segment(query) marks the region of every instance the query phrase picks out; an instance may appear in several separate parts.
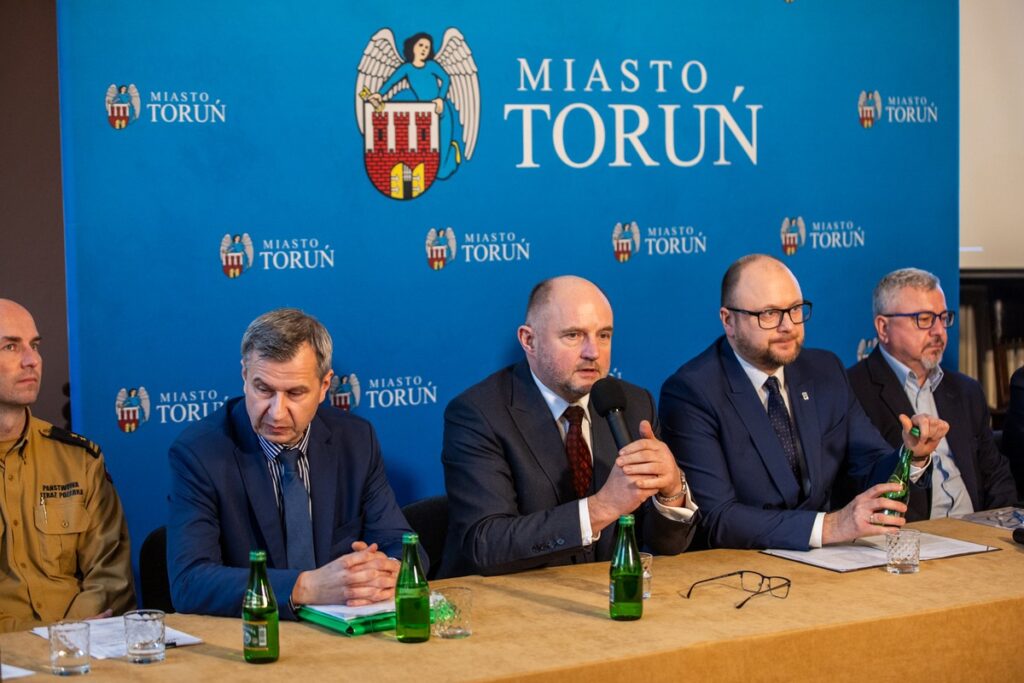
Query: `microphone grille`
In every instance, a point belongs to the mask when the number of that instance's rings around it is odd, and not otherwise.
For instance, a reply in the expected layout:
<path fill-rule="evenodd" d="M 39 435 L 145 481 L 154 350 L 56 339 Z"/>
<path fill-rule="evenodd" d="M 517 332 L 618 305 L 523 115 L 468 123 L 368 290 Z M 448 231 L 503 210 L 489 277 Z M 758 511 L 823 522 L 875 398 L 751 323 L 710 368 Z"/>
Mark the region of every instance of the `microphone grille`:
<path fill-rule="evenodd" d="M 595 382 L 591 389 L 590 400 L 598 414 L 602 417 L 607 417 L 608 413 L 615 410 L 626 410 L 627 400 L 621 382 L 612 377 L 606 377 Z"/>

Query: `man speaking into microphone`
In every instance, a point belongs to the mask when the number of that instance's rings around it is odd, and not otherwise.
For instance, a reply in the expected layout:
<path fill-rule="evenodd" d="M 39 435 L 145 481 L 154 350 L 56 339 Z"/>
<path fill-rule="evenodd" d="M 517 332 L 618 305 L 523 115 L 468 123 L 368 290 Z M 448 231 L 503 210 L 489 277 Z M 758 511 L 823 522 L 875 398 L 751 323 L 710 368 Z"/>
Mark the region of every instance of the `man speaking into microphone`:
<path fill-rule="evenodd" d="M 618 516 L 631 513 L 637 517 L 638 543 L 656 554 L 676 554 L 685 550 L 692 538 L 697 509 L 671 451 L 657 436 L 657 418 L 652 396 L 644 389 L 611 378 L 603 381 L 616 384 L 592 399 L 592 387 L 609 373 L 614 318 L 607 298 L 595 284 L 571 275 L 544 280 L 533 288 L 527 305 L 526 321 L 516 332 L 526 359 L 486 378 L 451 401 L 446 409 L 442 459 L 449 502 L 449 527 L 441 570 L 441 576 L 511 573 L 537 567 L 610 560 Z M 616 435 L 598 407 L 616 422 Z"/>

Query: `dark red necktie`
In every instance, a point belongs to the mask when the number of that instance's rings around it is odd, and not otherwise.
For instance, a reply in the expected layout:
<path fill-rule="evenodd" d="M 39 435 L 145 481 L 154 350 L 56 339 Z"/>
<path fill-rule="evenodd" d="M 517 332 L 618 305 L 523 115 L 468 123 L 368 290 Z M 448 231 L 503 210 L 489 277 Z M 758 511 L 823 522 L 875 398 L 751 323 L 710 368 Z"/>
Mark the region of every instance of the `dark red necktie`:
<path fill-rule="evenodd" d="M 582 425 L 585 413 L 583 408 L 571 404 L 562 415 L 569 423 L 569 428 L 566 435 L 565 444 L 567 455 L 572 473 L 573 486 L 579 498 L 585 497 L 589 491 L 592 478 L 593 467 L 590 450 L 583 436 Z"/>

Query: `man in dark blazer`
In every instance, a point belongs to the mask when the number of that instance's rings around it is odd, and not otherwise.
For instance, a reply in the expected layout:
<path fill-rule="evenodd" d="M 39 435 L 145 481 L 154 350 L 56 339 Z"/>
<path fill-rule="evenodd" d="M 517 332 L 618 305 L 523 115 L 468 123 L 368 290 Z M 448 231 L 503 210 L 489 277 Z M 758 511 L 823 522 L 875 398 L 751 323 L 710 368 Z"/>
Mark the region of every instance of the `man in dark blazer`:
<path fill-rule="evenodd" d="M 325 328 L 315 319 L 295 309 L 276 309 L 254 320 L 241 341 L 244 398 L 230 399 L 219 411 L 186 429 L 170 448 L 171 487 L 168 532 L 168 567 L 173 603 L 177 611 L 229 616 L 239 616 L 249 572 L 249 550 L 266 550 L 269 576 L 283 618 L 294 619 L 296 607 L 303 604 L 364 604 L 393 597 L 400 555 L 403 533 L 410 530 L 386 478 L 373 426 L 359 417 L 321 405 L 330 382 L 332 342 Z"/>
<path fill-rule="evenodd" d="M 1006 455 L 1016 482 L 1018 501 L 1024 501 L 1024 366 L 1017 369 L 1011 377 L 1010 388 L 1010 401 L 1004 424 L 1002 446 L 1002 452 Z"/>
<path fill-rule="evenodd" d="M 863 409 L 891 446 L 901 443 L 899 413 L 922 412 L 941 418 L 950 424 L 949 432 L 930 457 L 912 463 L 912 480 L 907 516 L 908 521 L 964 514 L 1013 504 L 1017 497 L 1008 462 L 995 445 L 990 424 L 991 419 L 984 395 L 978 382 L 958 372 L 939 366 L 947 343 L 947 327 L 954 323 L 954 313 L 949 311 L 937 276 L 912 267 L 888 273 L 876 286 L 873 297 L 874 322 L 879 342 L 872 354 L 849 369 L 849 379 Z"/>
<path fill-rule="evenodd" d="M 725 333 L 705 351 L 678 369 L 663 385 L 659 409 L 666 441 L 679 460 L 702 507 L 702 519 L 713 547 L 806 549 L 882 532 L 881 523 L 901 526 L 905 520 L 881 515 L 883 508 L 904 512 L 904 505 L 880 496 L 900 488 L 895 484 L 876 484 L 859 495 L 844 508 L 830 512 L 830 495 L 843 467 L 862 490 L 869 482 L 885 481 L 896 463 L 896 452 L 882 440 L 851 393 L 840 359 L 825 350 L 802 349 L 805 322 L 810 316 L 811 304 L 804 300 L 797 280 L 785 265 L 773 257 L 757 254 L 743 257 L 730 266 L 723 279 L 720 315 Z M 909 435 L 911 420 L 903 415 L 907 443 L 920 453 L 930 452 L 946 429 L 941 422 L 924 416 L 913 416 L 921 431 L 920 440 Z"/>
<path fill-rule="evenodd" d="M 609 372 L 613 323 L 611 307 L 603 293 L 588 280 L 567 276 L 541 282 L 530 295 L 525 323 L 517 331 L 526 359 L 495 373 L 451 401 L 446 409 L 442 460 L 450 509 L 449 527 L 441 573 L 444 577 L 472 573 L 501 574 L 539 567 L 610 559 L 618 516 L 629 513 L 637 516 L 638 543 L 659 554 L 675 554 L 685 550 L 692 535 L 695 506 L 687 491 L 685 479 L 667 447 L 655 435 L 657 424 L 652 396 L 641 388 L 622 382 L 626 397 L 625 420 L 629 429 L 641 437 L 618 451 L 606 419 L 599 417 L 590 403 L 590 387 Z"/>

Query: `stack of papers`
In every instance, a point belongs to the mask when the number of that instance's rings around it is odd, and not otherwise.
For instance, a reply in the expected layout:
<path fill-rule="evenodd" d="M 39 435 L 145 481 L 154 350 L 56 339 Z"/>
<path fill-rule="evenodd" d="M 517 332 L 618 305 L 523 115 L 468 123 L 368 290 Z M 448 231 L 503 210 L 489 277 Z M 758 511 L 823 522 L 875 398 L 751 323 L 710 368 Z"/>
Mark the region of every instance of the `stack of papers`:
<path fill-rule="evenodd" d="M 886 565 L 885 534 L 861 538 L 852 543 L 832 545 L 806 551 L 798 551 L 778 549 L 768 549 L 761 552 L 767 554 L 839 572 L 845 572 Z M 920 541 L 920 560 L 928 560 L 991 551 L 998 548 L 943 537 L 921 532 Z"/>
<path fill-rule="evenodd" d="M 122 657 L 127 655 L 123 616 L 100 619 L 88 620 L 90 627 L 90 656 L 99 659 Z M 202 643 L 201 639 L 169 627 L 165 627 L 165 644 L 169 647 L 178 647 Z M 47 627 L 32 628 L 32 633 L 44 638 L 49 638 Z"/>
<path fill-rule="evenodd" d="M 351 607 L 344 605 L 308 605 L 299 607 L 297 614 L 299 618 L 342 633 L 349 636 L 361 635 L 367 633 L 391 630 L 395 628 L 395 600 L 389 600 L 358 607 Z"/>

